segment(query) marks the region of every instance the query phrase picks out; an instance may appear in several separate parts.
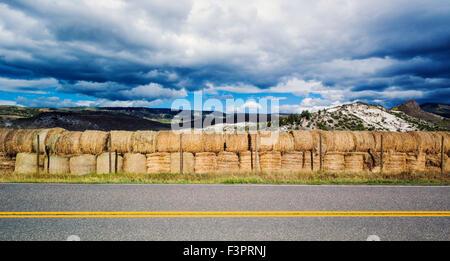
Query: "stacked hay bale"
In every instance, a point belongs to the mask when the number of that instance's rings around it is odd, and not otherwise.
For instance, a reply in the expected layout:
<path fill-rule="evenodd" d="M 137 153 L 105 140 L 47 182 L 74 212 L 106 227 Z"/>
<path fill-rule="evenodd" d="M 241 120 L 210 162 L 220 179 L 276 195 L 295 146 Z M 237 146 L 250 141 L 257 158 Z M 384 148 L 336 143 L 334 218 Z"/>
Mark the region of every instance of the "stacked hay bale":
<path fill-rule="evenodd" d="M 383 170 L 384 172 L 393 173 L 400 173 L 406 171 L 406 153 L 396 152 L 389 152 L 385 154 L 384 153 L 385 160 L 383 163 Z"/>
<path fill-rule="evenodd" d="M 281 153 L 277 151 L 264 151 L 259 153 L 259 161 L 260 167 L 262 171 L 269 172 L 280 171 L 281 169 Z"/>
<path fill-rule="evenodd" d="M 46 137 L 48 133 L 51 129 L 40 129 L 35 132 L 33 138 L 32 137 L 32 142 L 33 152 L 38 152 L 38 144 L 39 146 L 39 153 L 46 153 L 46 149 L 45 144 Z M 39 142 L 38 139 L 38 135 L 39 137 Z"/>
<path fill-rule="evenodd" d="M 425 157 L 425 161 L 426 171 L 431 172 L 437 172 L 441 171 L 441 158 L 440 154 L 436 153 L 427 153 Z"/>
<path fill-rule="evenodd" d="M 262 131 L 258 131 L 258 139 L 256 139 L 256 134 L 250 134 L 250 138 L 251 150 L 253 151 L 257 150 L 255 145 L 258 145 L 258 151 L 270 151 L 274 150 L 275 151 L 286 152 L 295 150 L 294 138 L 291 133 L 285 132 L 278 132 Z"/>
<path fill-rule="evenodd" d="M 181 134 L 182 146 L 183 151 L 194 153 L 203 152 L 203 137 L 202 133 L 196 132 L 187 132 Z"/>
<path fill-rule="evenodd" d="M 0 152 L 6 152 L 5 144 L 6 142 L 6 138 L 9 133 L 10 132 L 13 130 L 9 129 L 5 129 L 1 128 L 0 131 Z"/>
<path fill-rule="evenodd" d="M 357 131 L 352 133 L 354 138 L 355 147 L 355 151 L 358 152 L 362 152 L 375 151 L 376 147 L 376 144 L 374 136 L 372 132 L 366 131 Z"/>
<path fill-rule="evenodd" d="M 348 152 L 355 151 L 355 142 L 354 135 L 349 131 L 325 131 L 321 132 L 322 136 L 322 153 L 331 152 Z M 319 149 L 318 144 L 316 148 L 317 152 Z"/>
<path fill-rule="evenodd" d="M 77 131 L 69 131 L 61 133 L 56 143 L 56 152 L 59 154 L 73 155 L 74 154 L 80 154 L 82 153 L 81 146 L 80 142 L 81 136 L 84 133 Z"/>
<path fill-rule="evenodd" d="M 344 163 L 345 167 L 343 168 L 347 171 L 352 172 L 360 172 L 364 170 L 364 161 L 365 154 L 360 152 L 351 152 L 344 155 Z"/>
<path fill-rule="evenodd" d="M 189 152 L 183 152 L 183 173 L 194 173 L 194 154 Z M 173 173 L 180 173 L 180 153 L 178 152 L 173 152 L 175 153 L 171 153 L 170 164 L 170 172 Z"/>
<path fill-rule="evenodd" d="M 0 152 L 0 174 L 10 174 L 14 172 L 15 164 L 16 159 L 15 156 L 11 156 L 3 152 Z"/>
<path fill-rule="evenodd" d="M 96 172 L 96 155 L 84 154 L 83 155 L 79 155 L 71 157 L 69 161 L 69 165 L 70 171 L 71 174 L 78 175 L 95 174 Z"/>
<path fill-rule="evenodd" d="M 323 170 L 328 171 L 335 172 L 339 172 L 345 170 L 345 153 L 339 152 L 329 152 L 324 155 L 323 162 Z"/>
<path fill-rule="evenodd" d="M 111 153 L 111 165 L 110 167 L 109 153 L 103 153 L 99 155 L 98 154 L 96 165 L 96 173 L 99 174 L 109 174 L 111 169 L 111 173 L 122 173 L 123 171 L 123 157 L 119 155 L 117 157 L 117 171 L 115 168 L 116 157 L 115 153 Z"/>
<path fill-rule="evenodd" d="M 240 152 L 247 151 L 249 146 L 248 139 L 248 134 L 246 133 L 226 133 L 225 135 L 224 133 L 225 139 L 225 143 L 226 151 L 239 153 L 237 152 Z"/>
<path fill-rule="evenodd" d="M 165 152 L 159 152 L 155 153 L 147 154 L 147 161 L 146 165 L 147 169 L 147 173 L 151 174 L 166 173 L 170 173 L 171 171 L 171 153 Z"/>
<path fill-rule="evenodd" d="M 157 142 L 156 144 L 158 153 L 159 152 L 178 152 L 180 148 L 180 133 L 179 133 L 172 131 L 159 131 L 157 135 Z"/>
<path fill-rule="evenodd" d="M 102 153 L 103 152 L 107 151 L 107 143 L 109 134 L 107 132 L 91 130 L 92 131 L 88 130 L 89 131 L 84 131 L 81 135 L 80 139 L 80 143 L 81 153 L 88 154 L 93 154 L 97 155 Z"/>
<path fill-rule="evenodd" d="M 123 165 L 123 170 L 125 173 L 129 173 L 142 174 L 147 172 L 147 160 L 145 155 L 138 153 L 126 153 L 124 154 Z"/>
<path fill-rule="evenodd" d="M 115 152 L 116 151 L 119 153 L 129 153 L 133 151 L 133 140 L 134 132 L 126 131 L 112 131 L 110 132 L 111 146 L 111 150 Z"/>
<path fill-rule="evenodd" d="M 5 137 L 5 150 L 8 154 L 13 155 L 23 152 L 24 153 L 31 153 L 33 150 L 33 138 L 38 131 L 38 130 L 23 129 L 20 129 L 16 130 L 10 130 Z"/>
<path fill-rule="evenodd" d="M 57 151 L 57 142 L 60 136 L 62 136 L 62 134 L 66 132 L 66 130 L 61 128 L 51 128 L 47 133 L 45 139 L 45 148 L 48 149 L 50 154 L 55 154 Z"/>
<path fill-rule="evenodd" d="M 281 169 L 284 171 L 299 171 L 303 170 L 303 152 L 295 151 L 291 152 L 286 152 L 282 153 L 281 162 Z"/>
<path fill-rule="evenodd" d="M 406 165 L 407 169 L 405 170 L 412 172 L 420 172 L 425 171 L 426 154 L 424 153 L 419 153 L 411 152 L 406 154 Z"/>
<path fill-rule="evenodd" d="M 239 171 L 239 158 L 237 154 L 233 152 L 232 152 L 222 151 L 224 152 L 219 152 L 217 156 L 217 170 L 222 173 L 223 172 L 235 172 Z"/>
<path fill-rule="evenodd" d="M 46 156 L 44 162 L 44 168 L 46 173 L 51 174 L 66 174 L 70 173 L 70 160 L 68 157 L 56 155 L 49 155 L 51 156 Z"/>
<path fill-rule="evenodd" d="M 315 145 L 314 141 L 318 138 L 313 136 L 317 136 L 318 132 L 306 131 L 296 131 L 298 130 L 290 132 L 293 134 L 294 148 L 297 151 L 309 151 L 313 150 L 314 147 L 315 149 Z"/>
<path fill-rule="evenodd" d="M 249 172 L 255 169 L 255 156 L 254 152 L 249 151 L 245 151 L 243 152 L 239 152 L 239 170 L 243 172 Z"/>
<path fill-rule="evenodd" d="M 153 131 L 136 131 L 132 136 L 132 145 L 131 145 L 133 154 L 134 153 L 144 153 L 142 154 L 152 153 L 156 152 L 157 132 Z"/>
<path fill-rule="evenodd" d="M 223 134 L 219 133 L 204 133 L 202 137 L 202 141 L 203 149 L 204 152 L 216 152 L 216 153 L 220 152 L 224 150 L 225 139 Z"/>
<path fill-rule="evenodd" d="M 304 170 L 309 171 L 316 171 L 320 170 L 320 156 L 318 152 L 309 151 L 305 151 L 304 154 L 304 162 L 303 166 Z"/>
<path fill-rule="evenodd" d="M 18 153 L 16 156 L 15 168 L 14 172 L 17 174 L 32 174 L 36 173 L 37 158 L 37 154 L 35 153 Z M 40 173 L 43 173 L 44 169 L 44 157 L 43 155 L 39 157 L 39 169 Z"/>
<path fill-rule="evenodd" d="M 217 167 L 217 158 L 215 153 L 211 152 L 201 152 L 195 154 L 194 163 L 194 169 L 195 173 L 203 174 L 204 173 L 212 173 L 216 171 Z"/>

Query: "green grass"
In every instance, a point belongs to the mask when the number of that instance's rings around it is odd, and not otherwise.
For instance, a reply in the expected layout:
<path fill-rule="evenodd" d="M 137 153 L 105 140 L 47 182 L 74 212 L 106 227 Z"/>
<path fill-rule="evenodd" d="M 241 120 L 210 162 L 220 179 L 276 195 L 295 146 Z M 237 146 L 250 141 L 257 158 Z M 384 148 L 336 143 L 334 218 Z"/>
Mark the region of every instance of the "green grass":
<path fill-rule="evenodd" d="M 254 172 L 240 173 L 220 173 L 198 174 L 126 174 L 122 173 L 116 174 L 106 174 L 100 175 L 96 174 L 79 176 L 75 175 L 58 175 L 42 174 L 38 175 L 34 174 L 25 175 L 11 174 L 0 174 L 0 183 L 74 183 L 103 184 L 319 184 L 369 184 L 374 185 L 383 184 L 398 185 L 396 184 L 445 185 L 450 185 L 450 173 L 402 173 L 398 174 L 376 173 L 332 173 L 317 171 L 319 172 L 259 173 Z"/>

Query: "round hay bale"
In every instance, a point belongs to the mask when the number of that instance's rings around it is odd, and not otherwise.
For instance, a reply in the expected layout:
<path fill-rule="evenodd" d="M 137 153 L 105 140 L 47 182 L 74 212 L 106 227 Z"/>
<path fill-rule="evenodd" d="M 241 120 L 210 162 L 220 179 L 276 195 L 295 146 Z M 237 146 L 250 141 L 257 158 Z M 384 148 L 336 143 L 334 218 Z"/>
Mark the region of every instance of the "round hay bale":
<path fill-rule="evenodd" d="M 183 152 L 183 173 L 194 173 L 194 154 L 189 152 Z M 170 172 L 173 173 L 180 173 L 180 153 L 178 152 L 173 152 L 175 153 L 171 153 L 170 166 Z"/>
<path fill-rule="evenodd" d="M 14 172 L 15 164 L 16 160 L 15 156 L 8 155 L 7 153 L 1 152 L 0 153 L 0 174 L 10 174 Z"/>
<path fill-rule="evenodd" d="M 57 142 L 59 138 L 66 130 L 61 128 L 51 128 L 47 133 L 45 139 L 45 145 L 46 149 L 49 149 L 50 153 L 53 154 L 57 152 Z"/>
<path fill-rule="evenodd" d="M 425 153 L 411 153 L 411 152 L 406 154 L 406 165 L 407 171 L 414 172 L 418 172 L 425 171 L 426 165 L 426 157 Z"/>
<path fill-rule="evenodd" d="M 115 152 L 116 151 L 119 153 L 128 153 L 132 152 L 133 148 L 132 146 L 133 144 L 133 138 L 134 132 L 128 131 L 111 131 L 110 133 L 111 145 L 111 150 Z"/>
<path fill-rule="evenodd" d="M 59 137 L 56 144 L 56 152 L 59 154 L 80 154 L 82 153 L 80 144 L 80 140 L 82 133 L 83 132 L 75 131 L 66 131 L 68 132 L 63 132 Z"/>
<path fill-rule="evenodd" d="M 40 129 L 35 133 L 33 138 L 32 141 L 33 152 L 37 152 L 38 146 L 38 142 L 37 137 L 39 134 L 39 153 L 46 153 L 46 149 L 45 144 L 46 137 L 48 133 L 51 129 Z"/>
<path fill-rule="evenodd" d="M 74 156 L 70 158 L 69 163 L 70 173 L 74 175 L 78 175 L 95 174 L 96 172 L 96 155 L 84 154 L 82 155 Z"/>
<path fill-rule="evenodd" d="M 267 172 L 273 172 L 280 171 L 281 169 L 281 152 L 275 151 L 265 151 L 259 153 L 259 162 L 261 170 Z"/>
<path fill-rule="evenodd" d="M 273 146 L 273 150 L 283 152 L 287 152 L 294 151 L 294 139 L 291 133 L 285 132 L 277 132 L 278 136 L 278 138 L 275 138 L 275 142 L 276 141 Z"/>
<path fill-rule="evenodd" d="M 303 169 L 309 171 L 316 171 L 320 170 L 320 160 L 319 153 L 317 152 L 309 151 L 305 151 L 304 154 L 304 162 Z"/>
<path fill-rule="evenodd" d="M 219 152 L 217 156 L 217 168 L 219 172 L 235 172 L 239 171 L 239 158 L 237 154 L 233 152 L 222 151 L 224 152 Z"/>
<path fill-rule="evenodd" d="M 347 152 L 354 151 L 355 149 L 354 135 L 349 131 L 323 131 L 322 134 L 322 151 L 325 152 Z"/>
<path fill-rule="evenodd" d="M 352 133 L 354 137 L 355 145 L 355 150 L 358 152 L 367 152 L 370 150 L 375 150 L 376 146 L 375 139 L 372 132 L 366 131 L 356 131 Z"/>
<path fill-rule="evenodd" d="M 147 160 L 145 155 L 138 153 L 125 153 L 124 156 L 123 171 L 126 173 L 131 173 L 140 174 L 147 173 Z"/>
<path fill-rule="evenodd" d="M 326 171 L 337 172 L 344 171 L 345 169 L 345 154 L 340 152 L 333 152 L 329 153 L 326 153 L 323 158 L 323 169 Z"/>
<path fill-rule="evenodd" d="M 406 153 L 395 152 L 391 152 L 383 155 L 386 159 L 384 163 L 383 164 L 383 170 L 384 172 L 393 173 L 399 173 L 403 172 L 407 170 L 406 165 Z"/>
<path fill-rule="evenodd" d="M 157 132 L 153 131 L 136 131 L 133 136 L 132 143 L 132 151 L 135 153 L 152 153 L 156 152 L 156 144 Z"/>
<path fill-rule="evenodd" d="M 431 132 L 408 132 L 410 135 L 414 137 L 417 143 L 417 150 L 418 152 L 431 153 L 436 153 L 440 152 L 440 147 L 441 141 L 438 136 L 439 135 L 435 135 L 435 133 Z"/>
<path fill-rule="evenodd" d="M 46 156 L 44 162 L 44 166 L 45 172 L 49 173 L 50 174 L 69 174 L 70 172 L 70 165 L 69 161 L 70 161 L 68 157 L 55 155 L 49 155 L 51 156 Z"/>
<path fill-rule="evenodd" d="M 204 133 L 202 137 L 203 151 L 206 152 L 219 152 L 224 151 L 224 147 L 225 141 L 224 135 L 221 133 Z"/>
<path fill-rule="evenodd" d="M 395 146 L 395 150 L 398 152 L 412 152 L 417 151 L 418 147 L 418 143 L 416 139 L 416 136 L 409 133 L 402 132 L 393 133 L 393 134 L 396 140 Z"/>
<path fill-rule="evenodd" d="M 2 152 L 6 152 L 5 144 L 6 142 L 6 138 L 8 135 L 12 130 L 10 129 L 0 129 L 0 151 Z"/>
<path fill-rule="evenodd" d="M 155 153 L 147 154 L 147 160 L 146 164 L 147 168 L 147 173 L 151 174 L 166 173 L 170 173 L 171 171 L 171 153 L 163 152 L 159 152 Z"/>
<path fill-rule="evenodd" d="M 436 136 L 441 136 L 440 138 L 442 143 L 442 137 L 444 137 L 444 153 L 448 154 L 449 152 L 450 154 L 450 132 L 436 132 Z"/>
<path fill-rule="evenodd" d="M 381 152 L 381 136 L 383 136 L 383 151 L 386 152 L 390 151 L 394 153 L 397 140 L 396 142 L 397 135 L 396 137 L 392 132 L 381 131 L 383 132 L 373 132 L 374 137 L 376 146 L 375 149 L 376 152 Z"/>
<path fill-rule="evenodd" d="M 257 145 L 258 152 L 270 151 L 274 150 L 274 145 L 276 142 L 277 135 L 270 131 L 258 131 L 258 139 L 256 139 L 256 134 L 253 134 L 255 133 L 250 134 L 250 146 L 252 151 L 256 151 L 256 143 Z"/>
<path fill-rule="evenodd" d="M 13 171 L 17 174 L 35 174 L 36 172 L 37 154 L 35 153 L 18 153 L 16 156 L 15 171 Z M 44 156 L 39 157 L 39 165 L 40 173 L 43 173 L 44 169 L 43 170 L 44 162 Z"/>
<path fill-rule="evenodd" d="M 247 151 L 249 146 L 248 138 L 248 134 L 246 133 L 226 133 L 225 136 L 225 143 L 226 151 L 233 152 L 240 152 Z"/>
<path fill-rule="evenodd" d="M 109 133 L 101 131 L 91 130 L 87 130 L 82 133 L 80 139 L 80 144 L 81 152 L 85 154 L 92 154 L 97 155 L 102 153 L 103 152 L 107 151 L 107 144 Z"/>
<path fill-rule="evenodd" d="M 296 130 L 291 132 L 293 136 L 294 144 L 294 149 L 297 151 L 309 151 L 313 149 L 314 145 L 313 132 L 311 131 Z"/>
<path fill-rule="evenodd" d="M 352 172 L 360 172 L 364 170 L 364 153 L 356 152 L 353 152 L 345 154 L 344 159 L 344 163 L 345 167 L 343 168 L 347 171 Z"/>
<path fill-rule="evenodd" d="M 215 153 L 211 152 L 200 152 L 202 153 L 197 153 L 195 154 L 194 163 L 194 169 L 195 173 L 201 174 L 206 173 L 214 173 L 217 169 L 217 158 Z"/>
<path fill-rule="evenodd" d="M 20 129 L 16 130 L 13 130 L 8 133 L 5 138 L 5 150 L 7 153 L 12 155 L 15 154 L 23 152 L 26 153 L 31 153 L 33 150 L 33 139 L 34 135 L 39 131 L 32 129 Z"/>
<path fill-rule="evenodd" d="M 157 151 L 160 152 L 179 152 L 180 146 L 180 134 L 173 131 L 159 131 L 157 135 Z"/>
<path fill-rule="evenodd" d="M 240 152 L 238 153 L 239 157 L 239 170 L 243 172 L 249 172 L 255 169 L 255 153 L 250 151 L 243 151 L 245 152 Z"/>
<path fill-rule="evenodd" d="M 282 154 L 281 161 L 281 169 L 284 171 L 301 171 L 303 168 L 303 152 L 293 151 L 295 152 L 286 152 Z"/>
<path fill-rule="evenodd" d="M 110 167 L 109 152 L 107 152 L 101 154 L 97 156 L 96 171 L 97 174 L 109 174 L 110 172 Z M 123 171 L 123 157 L 119 155 L 117 157 L 117 170 L 116 172 L 115 165 L 115 157 L 116 159 L 115 153 L 111 153 L 111 173 L 122 173 Z"/>
<path fill-rule="evenodd" d="M 203 144 L 202 140 L 203 136 L 202 133 L 196 132 L 185 132 L 187 133 L 182 133 L 181 138 L 182 136 L 182 147 L 183 151 L 195 153 L 199 152 L 203 152 Z"/>

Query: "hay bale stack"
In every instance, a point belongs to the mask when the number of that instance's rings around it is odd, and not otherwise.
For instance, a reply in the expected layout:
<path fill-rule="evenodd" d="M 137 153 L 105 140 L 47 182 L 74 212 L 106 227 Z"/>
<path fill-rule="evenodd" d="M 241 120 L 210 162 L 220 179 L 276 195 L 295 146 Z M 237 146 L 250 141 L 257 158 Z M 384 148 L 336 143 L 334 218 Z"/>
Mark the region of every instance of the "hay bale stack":
<path fill-rule="evenodd" d="M 425 157 L 426 171 L 431 172 L 438 172 L 442 169 L 440 169 L 441 163 L 441 158 L 439 153 L 427 153 Z"/>
<path fill-rule="evenodd" d="M 203 152 L 203 148 L 202 141 L 203 137 L 202 133 L 196 132 L 185 132 L 187 133 L 182 133 L 182 147 L 183 151 L 190 152 L 194 153 Z"/>
<path fill-rule="evenodd" d="M 329 152 L 331 153 L 326 153 L 323 158 L 323 170 L 328 171 L 335 172 L 339 172 L 345 170 L 345 153 L 339 152 Z"/>
<path fill-rule="evenodd" d="M 204 133 L 202 137 L 203 151 L 206 152 L 220 152 L 224 150 L 225 139 L 223 134 L 219 133 Z"/>
<path fill-rule="evenodd" d="M 0 152 L 0 174 L 10 174 L 14 172 L 16 157 L 11 156 L 3 152 Z"/>
<path fill-rule="evenodd" d="M 365 154 L 360 152 L 353 152 L 345 154 L 344 159 L 345 170 L 351 172 L 360 172 L 364 170 L 364 168 Z"/>
<path fill-rule="evenodd" d="M 320 170 L 320 156 L 318 152 L 309 151 L 305 151 L 304 154 L 304 160 L 303 169 L 307 171 L 316 171 Z"/>
<path fill-rule="evenodd" d="M 217 167 L 217 158 L 215 153 L 211 152 L 200 152 L 202 153 L 197 153 L 195 154 L 194 163 L 194 169 L 195 173 L 200 173 L 198 174 L 207 173 L 212 173 L 216 171 Z"/>
<path fill-rule="evenodd" d="M 183 173 L 194 173 L 194 154 L 189 152 L 183 152 Z M 170 164 L 170 172 L 173 173 L 180 173 L 180 153 L 178 152 L 173 152 L 175 153 L 171 153 Z"/>
<path fill-rule="evenodd" d="M 256 134 L 250 134 L 250 141 L 251 151 L 255 151 L 256 150 L 256 146 L 257 144 L 258 152 L 270 151 L 274 150 L 274 144 L 276 143 L 278 135 L 273 132 L 269 131 L 258 131 L 258 139 L 256 139 Z"/>
<path fill-rule="evenodd" d="M 281 152 L 275 151 L 266 151 L 264 152 L 260 152 L 259 155 L 259 163 L 262 171 L 269 172 L 273 172 L 282 170 L 281 169 Z"/>
<path fill-rule="evenodd" d="M 276 140 L 276 141 L 273 146 L 273 150 L 283 152 L 287 152 L 294 151 L 295 149 L 294 143 L 294 139 L 291 133 L 285 132 L 278 132 L 278 138 L 274 140 Z"/>
<path fill-rule="evenodd" d="M 69 163 L 70 173 L 74 175 L 80 175 L 95 174 L 96 172 L 96 155 L 84 154 L 83 155 L 79 155 L 71 157 L 69 161 Z"/>
<path fill-rule="evenodd" d="M 69 158 L 64 156 L 52 155 L 48 156 L 50 157 L 46 156 L 44 160 L 44 166 L 45 172 L 46 172 L 50 174 L 69 174 L 70 172 L 70 167 Z"/>
<path fill-rule="evenodd" d="M 250 151 L 246 151 L 238 153 L 239 157 L 239 170 L 243 172 L 249 172 L 255 169 L 255 153 Z"/>
<path fill-rule="evenodd" d="M 394 132 L 374 132 L 374 135 L 376 143 L 376 151 L 379 152 L 381 151 L 381 135 L 383 135 L 383 151 L 390 152 L 412 152 L 418 150 L 418 145 L 417 136 L 410 133 Z"/>
<path fill-rule="evenodd" d="M 228 133 L 226 134 L 225 135 L 225 141 L 226 151 L 233 152 L 240 152 L 247 151 L 249 146 L 248 141 L 248 134 L 246 133 Z"/>
<path fill-rule="evenodd" d="M 15 169 L 14 173 L 19 174 L 32 174 L 36 173 L 37 154 L 35 153 L 18 153 L 16 156 Z M 43 173 L 44 169 L 44 157 L 42 154 L 39 159 L 39 165 L 40 173 Z"/>
<path fill-rule="evenodd" d="M 147 168 L 147 173 L 151 174 L 166 173 L 170 173 L 171 171 L 171 153 L 163 152 L 159 152 L 155 153 L 147 154 L 147 160 L 146 164 Z"/>
<path fill-rule="evenodd" d="M 354 138 L 355 144 L 355 150 L 358 152 L 367 152 L 370 150 L 374 151 L 376 147 L 375 139 L 373 133 L 368 131 L 354 131 L 356 132 L 352 132 Z"/>
<path fill-rule="evenodd" d="M 436 135 L 441 137 L 439 138 L 442 139 L 442 135 L 444 138 L 444 153 L 446 154 L 450 154 L 450 132 L 436 132 Z"/>
<path fill-rule="evenodd" d="M 125 155 L 124 153 L 123 165 L 123 169 L 124 173 L 129 173 L 142 174 L 147 172 L 147 160 L 145 155 L 138 153 L 126 153 Z"/>
<path fill-rule="evenodd" d="M 313 135 L 314 135 L 314 132 L 310 131 L 303 131 L 297 130 L 291 132 L 293 136 L 294 145 L 294 149 L 297 151 L 309 151 L 313 149 L 315 147 Z"/>
<path fill-rule="evenodd" d="M 57 142 L 59 138 L 67 130 L 60 128 L 51 128 L 47 133 L 45 139 L 45 147 L 49 149 L 50 153 L 53 154 L 57 152 Z"/>
<path fill-rule="evenodd" d="M 406 171 L 406 153 L 396 152 L 391 152 L 383 155 L 386 159 L 384 163 L 383 164 L 383 171 L 385 172 L 394 173 L 398 173 Z"/>
<path fill-rule="evenodd" d="M 33 150 L 33 138 L 38 131 L 39 130 L 27 129 L 19 129 L 17 130 L 13 130 L 8 133 L 5 138 L 5 150 L 8 154 L 12 155 L 23 152 L 24 153 L 31 153 Z"/>
<path fill-rule="evenodd" d="M 59 154 L 80 154 L 82 153 L 81 149 L 81 145 L 80 143 L 82 132 L 76 131 L 70 131 L 66 132 L 63 132 L 59 137 L 56 144 L 56 152 Z"/>
<path fill-rule="evenodd" d="M 106 153 L 99 154 L 97 158 L 96 169 L 96 173 L 99 174 L 109 174 L 110 172 L 110 167 L 109 154 L 107 151 Z M 117 157 L 117 173 L 122 173 L 123 171 L 123 157 L 119 155 Z M 111 153 L 111 173 L 116 173 L 115 166 L 115 153 Z"/>
<path fill-rule="evenodd" d="M 132 152 L 135 153 L 144 153 L 144 154 L 157 152 L 156 151 L 156 146 L 157 132 L 153 131 L 137 131 L 133 133 L 132 144 Z"/>
<path fill-rule="evenodd" d="M 301 171 L 303 168 L 303 152 L 293 151 L 295 152 L 286 152 L 282 154 L 281 159 L 281 169 L 284 171 Z"/>
<path fill-rule="evenodd" d="M 222 151 L 224 152 L 219 152 L 217 156 L 217 168 L 219 172 L 235 172 L 239 171 L 239 158 L 237 154 L 233 152 Z"/>
<path fill-rule="evenodd" d="M 157 135 L 157 151 L 160 152 L 179 152 L 180 146 L 180 134 L 173 131 L 159 131 Z"/>
<path fill-rule="evenodd" d="M 34 132 L 34 137 L 32 138 L 32 142 L 33 152 L 37 152 L 38 144 L 37 136 L 39 135 L 39 153 L 46 153 L 45 148 L 45 143 L 46 137 L 48 133 L 51 129 L 39 129 L 41 130 L 37 130 L 35 134 Z"/>
<path fill-rule="evenodd" d="M 6 142 L 6 138 L 8 135 L 12 130 L 10 129 L 0 129 L 0 152 L 6 152 L 5 144 Z"/>
<path fill-rule="evenodd" d="M 425 167 L 426 157 L 425 153 L 419 153 L 411 152 L 406 154 L 406 165 L 407 171 L 416 172 L 418 172 L 425 171 Z"/>
<path fill-rule="evenodd" d="M 322 134 L 322 151 L 325 152 L 346 152 L 355 151 L 355 146 L 354 135 L 349 131 L 323 131 Z M 317 149 L 318 151 L 318 146 Z"/>
<path fill-rule="evenodd" d="M 84 131 L 81 135 L 80 140 L 80 144 L 81 152 L 85 154 L 92 154 L 97 155 L 102 153 L 103 152 L 107 151 L 107 144 L 109 133 L 101 131 L 91 130 L 87 130 L 89 131 Z"/>
<path fill-rule="evenodd" d="M 111 145 L 111 150 L 115 152 L 116 151 L 119 153 L 128 153 L 132 152 L 133 147 L 133 140 L 134 132 L 128 131 L 111 131 L 110 133 Z"/>

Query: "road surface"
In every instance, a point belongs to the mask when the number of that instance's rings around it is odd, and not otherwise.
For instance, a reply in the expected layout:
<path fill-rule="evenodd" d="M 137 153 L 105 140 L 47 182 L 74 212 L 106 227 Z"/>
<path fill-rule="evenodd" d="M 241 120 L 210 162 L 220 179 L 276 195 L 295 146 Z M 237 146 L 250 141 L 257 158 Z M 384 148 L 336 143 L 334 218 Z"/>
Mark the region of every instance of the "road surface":
<path fill-rule="evenodd" d="M 368 238 L 376 240 L 450 240 L 450 186 L 429 187 L 423 186 L 344 186 L 323 185 L 319 186 L 295 185 L 169 185 L 47 184 L 0 184 L 0 240 L 64 240 L 68 239 L 93 240 L 277 240 L 364 240 Z"/>

